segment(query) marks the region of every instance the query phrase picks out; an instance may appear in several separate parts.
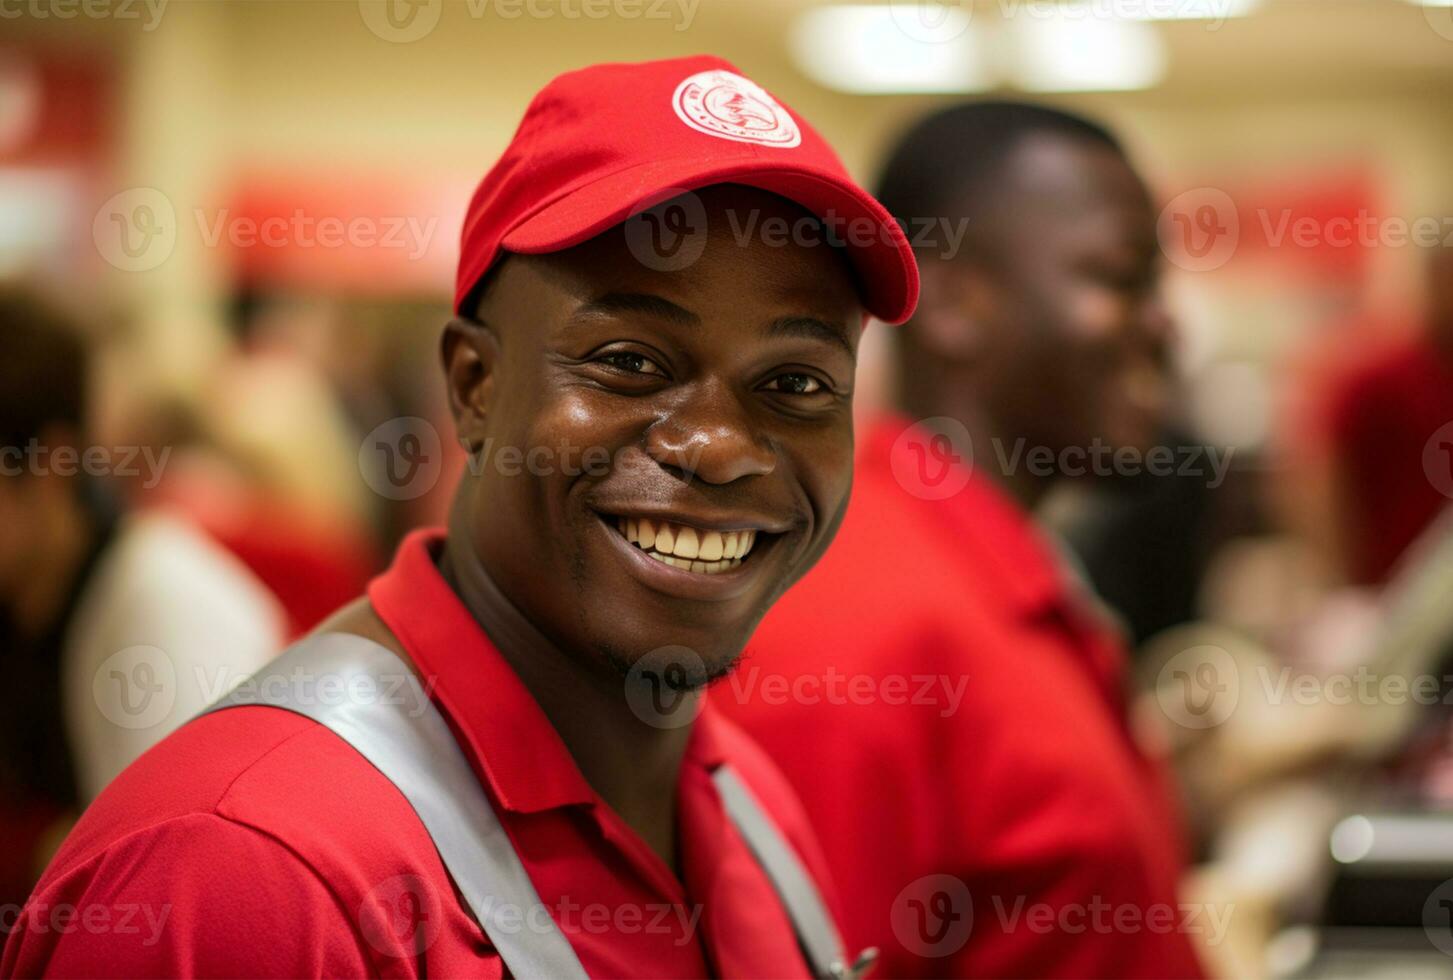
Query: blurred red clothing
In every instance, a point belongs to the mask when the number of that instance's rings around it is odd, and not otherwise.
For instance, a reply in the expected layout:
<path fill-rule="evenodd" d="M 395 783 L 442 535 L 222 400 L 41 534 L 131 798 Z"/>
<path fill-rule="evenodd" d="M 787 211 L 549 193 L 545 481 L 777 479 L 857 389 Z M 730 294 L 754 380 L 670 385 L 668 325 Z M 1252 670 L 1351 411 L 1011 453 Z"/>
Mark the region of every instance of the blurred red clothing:
<path fill-rule="evenodd" d="M 301 637 L 337 609 L 363 592 L 370 578 L 380 570 L 382 564 L 367 532 L 342 519 L 332 519 L 268 496 L 206 467 L 193 467 L 173 474 L 144 500 L 150 506 L 171 506 L 186 514 L 211 537 L 244 564 L 272 592 L 286 613 L 288 641 Z"/>
<path fill-rule="evenodd" d="M 251 705 L 199 717 L 161 741 L 117 778 L 83 814 L 23 910 L 10 909 L 0 976 L 455 977 L 500 978 L 508 971 L 462 899 L 428 832 L 398 788 L 357 751 L 324 726 L 292 712 Z M 451 728 L 549 914 L 592 977 L 809 977 L 791 922 L 766 873 L 726 814 L 711 773 L 732 764 L 837 909 L 811 830 L 787 784 L 758 746 L 709 708 L 697 717 L 680 771 L 676 801 L 679 875 L 589 785 L 541 708 L 437 569 L 443 531 L 424 530 L 405 538 L 390 569 L 371 582 L 367 597 L 399 642 Z M 533 909 L 515 909 L 517 928 L 533 928 Z M 322 681 L 301 679 L 309 692 Z"/>
<path fill-rule="evenodd" d="M 907 423 L 888 419 L 870 427 L 862 439 L 852 499 L 839 535 L 821 563 L 770 610 L 736 675 L 713 689 L 713 700 L 754 734 L 799 790 L 844 900 L 848 944 L 880 946 L 884 956 L 879 976 L 1100 977 L 1201 977 L 1188 933 L 1211 928 L 1206 916 L 1179 907 L 1176 890 L 1183 863 L 1180 823 L 1165 770 L 1138 750 L 1127 727 L 1123 654 L 1118 638 L 1065 574 L 1055 553 L 1025 515 L 984 476 L 955 470 L 964 486 L 945 500 L 912 496 L 895 478 L 892 460 L 916 466 L 898 437 Z"/>
<path fill-rule="evenodd" d="M 1347 576 L 1357 584 L 1385 583 L 1398 558 L 1453 498 L 1453 354 L 1437 350 L 1426 337 L 1419 336 L 1383 348 L 1336 375 L 1327 386 L 1320 421 L 1334 466 Z"/>

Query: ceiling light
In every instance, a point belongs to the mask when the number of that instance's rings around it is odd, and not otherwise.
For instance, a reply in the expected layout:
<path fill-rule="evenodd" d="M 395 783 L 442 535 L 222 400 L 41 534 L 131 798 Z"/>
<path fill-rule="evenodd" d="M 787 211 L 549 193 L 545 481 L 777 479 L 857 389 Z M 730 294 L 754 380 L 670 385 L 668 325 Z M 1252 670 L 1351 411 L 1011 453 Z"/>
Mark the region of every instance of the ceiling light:
<path fill-rule="evenodd" d="M 1006 64 L 1017 86 L 1026 90 L 1044 92 L 1133 90 L 1153 87 L 1164 76 L 1166 57 L 1160 37 L 1151 25 L 1140 21 L 1106 18 L 1086 9 L 1091 3 L 1061 6 L 1056 14 L 1014 18 L 1009 24 L 1010 50 Z"/>
<path fill-rule="evenodd" d="M 793 25 L 790 45 L 798 66 L 812 79 L 835 90 L 856 93 L 909 93 L 982 91 L 990 87 L 979 39 L 967 11 L 950 5 L 930 10 L 910 4 L 890 4 L 817 7 L 804 12 Z"/>

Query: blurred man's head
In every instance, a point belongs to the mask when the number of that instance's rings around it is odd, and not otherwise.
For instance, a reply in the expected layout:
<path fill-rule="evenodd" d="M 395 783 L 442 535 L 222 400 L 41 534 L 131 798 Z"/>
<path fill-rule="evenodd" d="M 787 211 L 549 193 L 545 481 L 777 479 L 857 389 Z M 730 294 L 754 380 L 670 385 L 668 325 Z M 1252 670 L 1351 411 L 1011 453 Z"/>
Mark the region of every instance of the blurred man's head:
<path fill-rule="evenodd" d="M 87 357 L 81 336 L 67 320 L 33 296 L 12 288 L 0 288 L 0 601 L 14 595 L 28 575 L 45 558 L 56 519 L 73 497 L 75 479 L 50 472 L 45 462 L 58 447 L 77 448 L 86 413 Z"/>
<path fill-rule="evenodd" d="M 994 434 L 1054 450 L 1103 444 L 1147 449 L 1158 434 L 1166 399 L 1166 348 L 1170 324 L 1158 296 L 1156 213 L 1146 189 L 1114 137 L 1096 124 L 1063 112 L 1025 104 L 989 103 L 958 106 L 921 121 L 897 146 L 881 180 L 879 198 L 900 220 L 947 219 L 951 228 L 963 220 L 966 233 L 956 253 L 948 236 L 917 249 L 924 289 L 917 314 L 903 332 L 900 399 L 917 415 L 949 414 L 942 392 L 954 391 L 954 404 L 966 404 Z"/>

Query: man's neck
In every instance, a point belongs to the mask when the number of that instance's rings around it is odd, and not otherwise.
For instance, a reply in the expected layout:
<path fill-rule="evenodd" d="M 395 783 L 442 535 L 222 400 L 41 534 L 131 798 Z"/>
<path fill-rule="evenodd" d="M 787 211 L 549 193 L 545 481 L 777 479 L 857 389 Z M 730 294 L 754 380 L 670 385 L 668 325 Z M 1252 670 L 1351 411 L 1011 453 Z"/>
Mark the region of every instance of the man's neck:
<path fill-rule="evenodd" d="M 459 519 L 460 506 L 456 506 L 441 566 L 445 578 L 539 704 L 589 784 L 674 870 L 676 786 L 691 727 L 659 728 L 647 725 L 632 711 L 625 695 L 625 682 L 560 648 L 521 613 L 499 588 L 480 561 L 465 521 Z"/>
<path fill-rule="evenodd" d="M 1033 511 L 1054 486 L 1053 478 L 1034 475 L 1023 457 L 1033 446 L 1017 445 L 1021 437 L 1008 435 L 992 416 L 967 393 L 972 386 L 965 384 L 937 384 L 918 382 L 911 386 L 900 384 L 900 409 L 915 419 L 946 417 L 960 422 L 969 434 L 969 446 L 954 446 L 958 453 L 971 459 L 974 470 L 988 476 L 1026 511 Z"/>

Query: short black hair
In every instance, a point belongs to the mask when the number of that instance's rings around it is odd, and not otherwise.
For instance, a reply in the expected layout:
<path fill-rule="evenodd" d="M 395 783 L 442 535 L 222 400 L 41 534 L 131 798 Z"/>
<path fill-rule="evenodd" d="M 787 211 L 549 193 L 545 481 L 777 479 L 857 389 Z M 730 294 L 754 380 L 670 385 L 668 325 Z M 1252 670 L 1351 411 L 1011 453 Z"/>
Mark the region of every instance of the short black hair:
<path fill-rule="evenodd" d="M 1119 142 L 1104 126 L 1071 112 L 1030 103 L 1003 101 L 962 103 L 929 115 L 911 127 L 896 145 L 880 177 L 876 196 L 890 213 L 905 221 L 935 217 L 974 217 L 993 197 L 994 185 L 1011 153 L 1027 136 L 1047 134 L 1089 141 L 1125 155 Z"/>
<path fill-rule="evenodd" d="M 88 361 L 86 346 L 80 331 L 70 319 L 32 293 L 21 288 L 0 286 L 0 447 L 22 447 L 41 436 L 48 427 L 61 423 L 81 430 L 87 413 Z"/>

